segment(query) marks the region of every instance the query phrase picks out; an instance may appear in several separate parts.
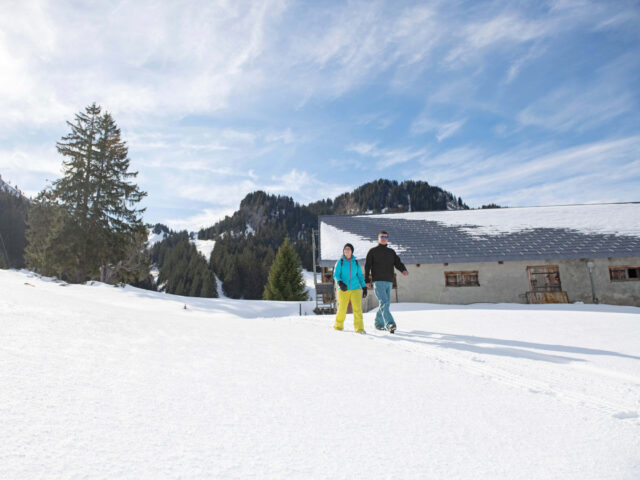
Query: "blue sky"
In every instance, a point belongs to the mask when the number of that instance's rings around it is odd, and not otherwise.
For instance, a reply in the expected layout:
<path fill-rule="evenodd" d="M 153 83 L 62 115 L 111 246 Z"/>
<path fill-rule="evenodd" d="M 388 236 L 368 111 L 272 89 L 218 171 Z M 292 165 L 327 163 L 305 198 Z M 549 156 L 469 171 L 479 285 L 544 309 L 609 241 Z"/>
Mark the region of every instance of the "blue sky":
<path fill-rule="evenodd" d="M 207 226 L 235 210 L 245 194 L 258 189 L 291 196 L 302 203 L 335 196 L 377 178 L 424 180 L 452 192 L 473 207 L 492 202 L 510 206 L 627 201 L 640 201 L 640 7 L 639 1 L 521 1 L 330 2 L 265 0 L 256 2 L 168 2 L 146 1 L 90 2 L 3 1 L 0 8 L 0 176 L 33 195 L 60 174 L 61 161 L 54 144 L 68 130 L 64 122 L 95 100 L 114 115 L 129 145 L 132 168 L 138 170 L 140 186 L 147 192 L 145 221 L 192 229 Z"/>

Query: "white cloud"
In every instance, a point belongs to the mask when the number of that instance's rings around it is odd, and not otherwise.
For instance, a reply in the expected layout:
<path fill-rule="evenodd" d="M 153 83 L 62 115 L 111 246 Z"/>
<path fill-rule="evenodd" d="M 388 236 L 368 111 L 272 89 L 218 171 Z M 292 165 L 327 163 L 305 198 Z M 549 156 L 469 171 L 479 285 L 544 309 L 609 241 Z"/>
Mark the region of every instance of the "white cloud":
<path fill-rule="evenodd" d="M 292 197 L 296 201 L 302 204 L 306 204 L 324 198 L 333 198 L 340 194 L 353 189 L 354 185 L 348 185 L 335 183 L 331 183 L 318 180 L 316 176 L 304 171 L 293 169 L 281 176 L 272 176 L 271 183 L 262 187 L 267 192 L 276 195 L 287 195 Z"/>
<path fill-rule="evenodd" d="M 376 166 L 377 169 L 385 169 L 395 165 L 405 163 L 411 160 L 419 160 L 425 157 L 427 150 L 426 148 L 420 148 L 418 149 L 410 147 L 392 148 L 378 148 L 376 143 L 371 143 L 361 142 L 347 147 L 346 151 L 355 152 L 363 156 L 367 156 L 378 159 Z"/>
<path fill-rule="evenodd" d="M 356 144 L 351 145 L 346 148 L 346 151 L 350 152 L 354 152 L 364 156 L 368 155 L 377 156 L 377 143 L 360 142 Z"/>
<path fill-rule="evenodd" d="M 411 134 L 421 134 L 429 132 L 434 132 L 437 141 L 440 142 L 452 136 L 461 129 L 468 119 L 464 118 L 458 120 L 447 122 L 437 121 L 423 113 L 413 121 L 410 128 Z"/>
<path fill-rule="evenodd" d="M 495 156 L 479 150 L 463 148 L 448 152 L 425 163 L 427 169 L 417 174 L 414 178 L 428 178 L 430 182 L 460 195 L 468 202 L 476 201 L 484 203 L 494 202 L 511 205 L 536 205 L 574 202 L 638 200 L 636 193 L 628 190 L 618 191 L 614 185 L 624 181 L 640 181 L 640 160 L 637 153 L 640 149 L 640 136 L 600 141 L 557 150 L 550 145 L 532 147 L 523 145 Z M 539 189 L 546 196 L 537 198 L 535 193 Z"/>
<path fill-rule="evenodd" d="M 265 134 L 264 138 L 267 143 L 276 143 L 280 142 L 284 144 L 290 144 L 296 142 L 296 137 L 292 132 L 291 128 L 288 128 L 283 131 L 277 132 L 273 132 Z"/>
<path fill-rule="evenodd" d="M 523 125 L 532 125 L 556 131 L 563 132 L 571 130 L 582 132 L 608 122 L 632 109 L 637 95 L 632 69 L 638 66 L 638 60 L 625 55 L 620 58 L 614 60 L 598 71 L 596 76 L 583 85 L 574 82 L 560 87 L 534 102 L 521 111 L 517 116 L 518 121 Z"/>
<path fill-rule="evenodd" d="M 19 144 L 14 147 L 0 150 L 0 173 L 6 181 L 10 181 L 12 185 L 17 184 L 22 191 L 31 196 L 40 191 L 46 186 L 45 180 L 51 181 L 56 179 L 61 175 L 63 157 L 58 154 L 54 145 L 47 146 L 38 144 L 34 145 L 28 144 Z"/>
<path fill-rule="evenodd" d="M 169 218 L 160 223 L 166 224 L 170 228 L 177 231 L 185 230 L 198 232 L 202 228 L 206 228 L 225 218 L 223 217 L 232 215 L 237 208 L 228 208 L 214 209 L 208 208 L 196 214 L 187 217 Z"/>
<path fill-rule="evenodd" d="M 0 58 L 8 68 L 6 78 L 12 88 L 0 89 L 0 123 L 10 124 L 35 120 L 57 122 L 93 100 L 106 105 L 122 119 L 127 111 L 135 111 L 130 120 L 141 114 L 165 116 L 214 111 L 228 105 L 230 95 L 243 93 L 262 83 L 264 76 L 255 64 L 267 47 L 265 32 L 271 22 L 277 21 L 285 5 L 279 0 L 251 3 L 225 2 L 189 5 L 147 1 L 124 1 L 115 6 L 111 4 L 73 4 L 62 2 L 4 2 L 0 10 L 0 24 L 3 34 L 0 38 Z"/>

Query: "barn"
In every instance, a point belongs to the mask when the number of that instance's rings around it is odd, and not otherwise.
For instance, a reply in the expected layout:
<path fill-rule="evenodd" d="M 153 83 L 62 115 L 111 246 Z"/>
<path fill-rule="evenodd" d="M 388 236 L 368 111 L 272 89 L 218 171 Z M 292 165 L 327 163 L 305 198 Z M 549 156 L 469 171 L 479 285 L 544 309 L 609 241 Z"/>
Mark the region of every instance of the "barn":
<path fill-rule="evenodd" d="M 378 231 L 385 230 L 390 234 L 389 246 L 395 249 L 407 267 L 410 276 L 397 275 L 392 296 L 393 301 L 450 304 L 493 303 L 599 303 L 640 306 L 640 203 L 618 203 L 536 207 L 397 213 L 393 214 L 320 216 L 318 220 L 318 245 L 316 286 L 320 311 L 334 301 L 334 287 L 331 279 L 332 271 L 345 243 L 352 243 L 363 268 L 367 251 L 377 244 Z M 378 305 L 374 296 L 370 295 L 362 306 L 368 310 Z"/>

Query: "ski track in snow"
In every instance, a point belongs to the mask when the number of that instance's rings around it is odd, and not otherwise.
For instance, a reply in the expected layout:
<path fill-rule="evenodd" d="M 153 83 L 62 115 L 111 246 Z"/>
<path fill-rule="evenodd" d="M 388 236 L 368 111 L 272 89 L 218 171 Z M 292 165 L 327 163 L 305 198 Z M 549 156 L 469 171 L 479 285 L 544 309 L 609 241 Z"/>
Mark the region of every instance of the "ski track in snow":
<path fill-rule="evenodd" d="M 632 415 L 628 417 L 621 416 L 625 412 L 631 412 L 638 407 L 638 398 L 640 398 L 640 377 L 635 377 L 608 370 L 572 364 L 572 380 L 568 383 L 568 377 L 552 368 L 541 367 L 537 370 L 509 370 L 503 367 L 495 366 L 477 357 L 466 358 L 459 354 L 453 354 L 439 347 L 437 336 L 427 337 L 434 343 L 423 342 L 423 347 L 415 347 L 410 343 L 415 336 L 398 330 L 394 337 L 388 335 L 398 346 L 406 351 L 433 358 L 449 366 L 457 367 L 475 375 L 516 388 L 534 393 L 555 396 L 560 401 L 570 404 L 588 407 L 615 418 L 637 418 Z M 607 399 L 620 396 L 622 392 L 617 382 L 612 382 L 607 392 L 602 392 L 603 383 L 598 383 L 594 391 L 589 391 L 590 380 L 594 372 L 609 379 L 617 379 L 621 377 L 631 382 L 624 402 L 612 402 Z M 388 336 L 375 333 L 370 338 L 374 339 Z M 577 391 L 581 386 L 584 391 Z M 530 378 L 533 374 L 537 378 Z"/>

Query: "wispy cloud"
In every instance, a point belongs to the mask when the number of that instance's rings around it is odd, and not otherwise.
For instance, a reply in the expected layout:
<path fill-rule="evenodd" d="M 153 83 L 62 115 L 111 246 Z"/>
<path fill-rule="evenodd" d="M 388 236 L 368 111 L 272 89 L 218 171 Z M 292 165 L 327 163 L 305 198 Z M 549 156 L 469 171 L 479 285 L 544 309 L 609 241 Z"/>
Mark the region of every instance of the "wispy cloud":
<path fill-rule="evenodd" d="M 635 87 L 637 76 L 636 72 L 639 62 L 637 58 L 625 55 L 620 58 L 614 60 L 598 71 L 596 76 L 586 82 L 586 86 L 582 86 L 579 82 L 573 81 L 568 85 L 563 85 L 530 105 L 520 112 L 517 118 L 522 125 L 533 125 L 558 131 L 574 130 L 581 132 L 605 123 L 633 109 L 638 99 L 638 93 Z"/>
<path fill-rule="evenodd" d="M 410 129 L 411 133 L 416 134 L 421 134 L 429 132 L 434 132 L 437 141 L 440 142 L 452 136 L 461 129 L 468 119 L 464 118 L 454 121 L 444 122 L 436 121 L 423 113 L 412 122 Z"/>
<path fill-rule="evenodd" d="M 418 160 L 424 157 L 427 152 L 427 148 L 419 148 L 417 149 L 408 147 L 400 148 L 378 148 L 375 143 L 357 143 L 346 148 L 346 151 L 355 152 L 363 156 L 371 157 L 378 160 L 376 166 L 377 169 L 384 169 L 413 160 Z"/>
<path fill-rule="evenodd" d="M 571 201 L 584 203 L 601 200 L 614 201 L 637 200 L 636 192 L 628 190 L 619 191 L 613 186 L 622 179 L 614 174 L 603 175 L 603 171 L 620 172 L 625 178 L 640 181 L 640 161 L 636 153 L 640 147 L 640 135 L 583 144 L 563 149 L 555 149 L 550 145 L 541 145 L 534 147 L 523 145 L 503 153 L 493 154 L 467 148 L 460 149 L 444 154 L 433 163 L 427 163 L 428 169 L 415 177 L 420 177 L 435 169 L 438 164 L 444 166 L 435 177 L 439 184 L 473 202 L 488 203 L 497 199 L 508 205 L 528 205 L 561 203 Z M 536 194 L 537 189 L 547 192 L 544 203 Z M 571 199 L 564 194 L 570 184 L 572 192 Z"/>

